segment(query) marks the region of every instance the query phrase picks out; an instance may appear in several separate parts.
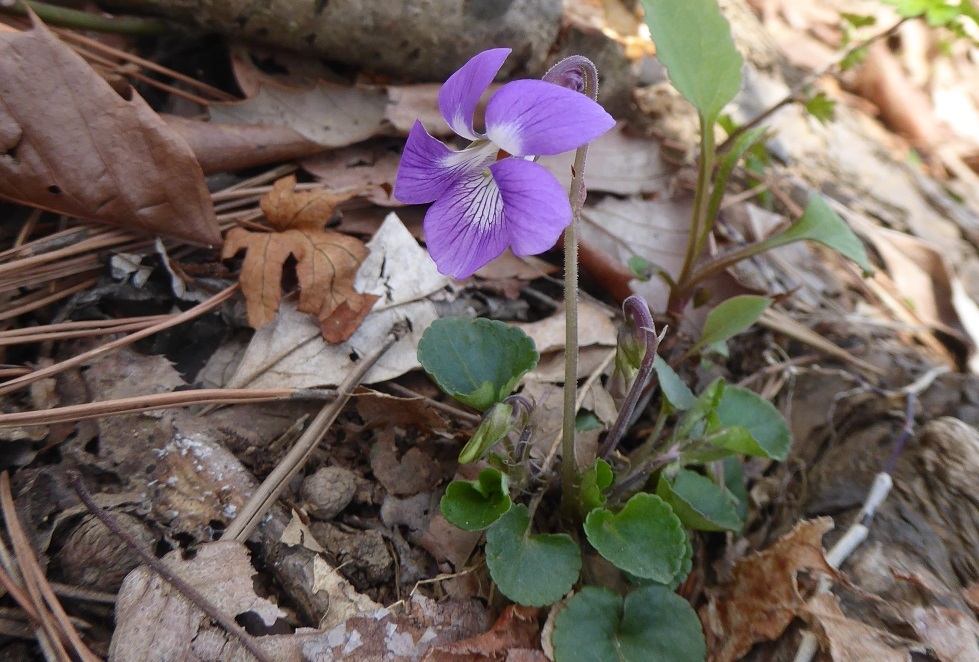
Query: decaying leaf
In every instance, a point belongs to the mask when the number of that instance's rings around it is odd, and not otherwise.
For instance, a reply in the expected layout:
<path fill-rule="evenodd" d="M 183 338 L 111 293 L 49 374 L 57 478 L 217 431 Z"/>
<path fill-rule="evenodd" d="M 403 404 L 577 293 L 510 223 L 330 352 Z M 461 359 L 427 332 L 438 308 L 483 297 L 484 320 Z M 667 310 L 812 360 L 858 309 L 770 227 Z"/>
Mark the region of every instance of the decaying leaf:
<path fill-rule="evenodd" d="M 187 144 L 131 89 L 124 99 L 79 56 L 59 41 L 35 18 L 33 31 L 0 33 L 0 198 L 80 218 L 152 234 L 162 234 L 200 245 L 220 245 L 221 237 L 203 174 Z"/>
<path fill-rule="evenodd" d="M 543 661 L 548 659 L 540 649 L 540 628 L 538 622 L 540 609 L 516 605 L 509 605 L 490 630 L 475 637 L 439 646 L 433 646 L 423 659 L 427 661 L 487 662 L 500 659 L 513 660 L 518 659 L 527 662 Z"/>
<path fill-rule="evenodd" d="M 239 281 L 247 303 L 249 324 L 257 329 L 272 321 L 280 305 L 283 268 L 290 255 L 296 259 L 296 273 L 301 290 L 298 307 L 299 311 L 319 315 L 324 337 L 330 342 L 341 342 L 353 334 L 376 300 L 376 296 L 357 293 L 353 284 L 357 270 L 369 250 L 355 238 L 324 229 L 337 204 L 352 197 L 357 193 L 334 194 L 324 191 L 295 192 L 295 177 L 291 176 L 276 182 L 272 190 L 261 202 L 261 208 L 277 232 L 263 233 L 234 228 L 228 234 L 223 253 L 224 258 L 232 257 L 241 250 L 247 251 Z"/>
<path fill-rule="evenodd" d="M 832 520 L 827 517 L 802 522 L 767 549 L 740 561 L 733 569 L 733 580 L 718 594 L 711 596 L 709 602 L 700 611 L 711 659 L 717 662 L 733 661 L 741 658 L 755 643 L 777 639 L 793 619 L 805 611 L 807 602 L 800 594 L 797 578 L 798 572 L 809 569 L 833 575 L 835 571 L 826 563 L 821 543 L 822 535 L 833 527 Z"/>
<path fill-rule="evenodd" d="M 910 644 L 896 636 L 847 617 L 839 607 L 836 597 L 828 593 L 816 595 L 810 602 L 803 615 L 815 626 L 816 634 L 824 650 L 828 650 L 833 662 L 861 662 L 867 660 L 874 660 L 878 662 L 907 662 L 911 660 Z"/>
<path fill-rule="evenodd" d="M 242 659 L 247 655 L 239 641 L 211 623 L 210 619 L 158 575 L 144 566 L 130 573 L 124 582 L 116 606 L 116 625 L 110 649 L 110 660 L 189 659 L 203 660 Z M 248 559 L 248 552 L 243 544 L 231 541 L 220 541 L 201 545 L 194 559 L 182 560 L 180 551 L 170 552 L 163 560 L 174 572 L 207 597 L 218 610 L 233 618 L 237 617 L 247 623 L 249 628 L 265 633 L 256 640 L 272 659 L 282 660 L 301 659 L 299 652 L 304 642 L 312 638 L 308 634 L 282 635 L 282 620 L 286 614 L 270 601 L 255 594 L 252 581 L 255 571 Z"/>

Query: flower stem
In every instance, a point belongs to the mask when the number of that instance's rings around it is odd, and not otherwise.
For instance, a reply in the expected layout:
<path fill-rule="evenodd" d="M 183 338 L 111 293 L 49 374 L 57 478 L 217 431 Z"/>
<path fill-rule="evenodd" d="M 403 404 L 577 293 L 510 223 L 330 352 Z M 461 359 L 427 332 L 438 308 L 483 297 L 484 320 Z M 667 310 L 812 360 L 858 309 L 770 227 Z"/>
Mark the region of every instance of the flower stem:
<path fill-rule="evenodd" d="M 588 144 L 577 148 L 572 169 L 572 179 L 569 198 L 572 210 L 572 220 L 565 232 L 565 298 L 566 336 L 562 442 L 562 510 L 566 518 L 572 519 L 577 511 L 577 476 L 575 454 L 575 435 L 578 359 L 578 230 L 586 193 L 584 174 Z M 543 79 L 573 87 L 581 86 L 581 91 L 597 102 L 598 82 L 597 70 L 591 61 L 581 56 L 573 56 L 557 64 Z"/>

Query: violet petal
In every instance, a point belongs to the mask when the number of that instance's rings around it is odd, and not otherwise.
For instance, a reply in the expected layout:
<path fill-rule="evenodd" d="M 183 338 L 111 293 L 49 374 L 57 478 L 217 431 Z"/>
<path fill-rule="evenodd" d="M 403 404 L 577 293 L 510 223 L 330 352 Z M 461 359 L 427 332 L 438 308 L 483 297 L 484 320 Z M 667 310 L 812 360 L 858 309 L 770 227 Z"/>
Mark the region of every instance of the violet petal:
<path fill-rule="evenodd" d="M 484 163 L 493 157 L 498 150 L 487 141 L 458 152 L 451 150 L 428 133 L 420 122 L 416 121 L 408 137 L 400 162 L 393 192 L 395 199 L 406 204 L 420 204 L 434 201 L 457 180 L 467 172 L 485 167 Z"/>
<path fill-rule="evenodd" d="M 473 118 L 476 107 L 482 95 L 493 81 L 512 49 L 500 48 L 484 51 L 476 55 L 448 78 L 439 91 L 438 98 L 439 109 L 443 117 L 455 133 L 470 140 L 476 140 L 482 137 L 473 130 Z"/>
<path fill-rule="evenodd" d="M 571 221 L 572 210 L 565 190 L 555 177 L 542 166 L 533 162 L 517 158 L 506 158 L 492 164 L 490 169 L 502 199 L 507 232 L 514 254 L 519 256 L 536 255 L 552 248 Z"/>
<path fill-rule="evenodd" d="M 613 127 L 616 122 L 599 104 L 583 94 L 541 80 L 521 80 L 508 83 L 495 93 L 487 107 L 486 115 L 487 135 L 498 146 L 509 153 L 518 156 L 552 155 L 572 150 L 595 139 Z"/>
<path fill-rule="evenodd" d="M 440 273 L 462 279 L 469 276 L 503 252 L 508 244 L 502 199 L 496 183 L 484 169 L 463 177 L 450 188 L 429 208 L 424 221 L 425 236 L 428 249 Z"/>

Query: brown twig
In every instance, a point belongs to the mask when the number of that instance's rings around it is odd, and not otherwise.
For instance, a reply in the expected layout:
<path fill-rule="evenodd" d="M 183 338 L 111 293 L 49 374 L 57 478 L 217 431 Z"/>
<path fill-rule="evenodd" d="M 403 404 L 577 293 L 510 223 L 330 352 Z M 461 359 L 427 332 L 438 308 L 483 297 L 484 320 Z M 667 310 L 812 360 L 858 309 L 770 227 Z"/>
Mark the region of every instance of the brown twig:
<path fill-rule="evenodd" d="M 230 617 L 220 611 L 197 590 L 177 574 L 163 562 L 144 549 L 135 538 L 121 527 L 114 518 L 97 505 L 83 485 L 79 473 L 75 471 L 68 471 L 68 480 L 86 509 L 141 558 L 143 562 L 151 568 L 185 597 L 230 634 L 239 640 L 242 644 L 254 657 L 262 662 L 271 662 L 271 658 L 258 646 L 257 642 Z"/>
<path fill-rule="evenodd" d="M 78 355 L 72 358 L 16 379 L 10 380 L 0 385 L 0 396 L 15 391 L 39 380 L 59 373 L 65 370 L 82 364 L 95 358 L 154 334 L 180 324 L 212 310 L 225 302 L 238 291 L 238 284 L 236 283 L 194 307 L 180 314 L 168 318 L 152 326 Z"/>
<path fill-rule="evenodd" d="M 320 411 L 297 442 L 252 495 L 225 531 L 224 538 L 245 542 L 292 479 L 305 464 L 349 399 L 350 395 L 377 360 L 392 347 L 403 334 L 401 328 L 395 327 L 389 333 L 379 348 L 364 358 L 337 388 L 337 398 Z"/>

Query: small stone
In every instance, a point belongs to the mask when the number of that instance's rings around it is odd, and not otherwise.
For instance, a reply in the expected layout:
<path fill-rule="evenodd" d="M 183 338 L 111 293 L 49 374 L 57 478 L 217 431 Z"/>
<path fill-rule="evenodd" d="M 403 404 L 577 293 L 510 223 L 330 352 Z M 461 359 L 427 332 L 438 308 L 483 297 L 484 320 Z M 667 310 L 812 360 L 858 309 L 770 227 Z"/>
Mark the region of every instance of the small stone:
<path fill-rule="evenodd" d="M 124 578 L 135 568 L 141 564 L 142 559 L 117 536 L 96 518 L 87 515 L 69 536 L 59 555 L 60 562 L 65 581 L 91 589 L 113 593 L 118 591 Z M 142 521 L 126 513 L 114 512 L 113 516 L 120 526 L 136 538 L 144 549 L 152 549 L 156 542 L 156 537 Z"/>
<path fill-rule="evenodd" d="M 349 470 L 338 467 L 324 467 L 304 480 L 301 487 L 301 495 L 309 514 L 324 521 L 331 520 L 349 505 L 354 496 L 357 489 L 357 479 L 355 474 Z"/>

